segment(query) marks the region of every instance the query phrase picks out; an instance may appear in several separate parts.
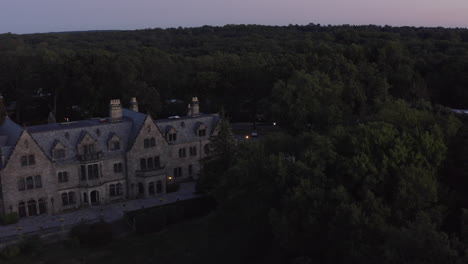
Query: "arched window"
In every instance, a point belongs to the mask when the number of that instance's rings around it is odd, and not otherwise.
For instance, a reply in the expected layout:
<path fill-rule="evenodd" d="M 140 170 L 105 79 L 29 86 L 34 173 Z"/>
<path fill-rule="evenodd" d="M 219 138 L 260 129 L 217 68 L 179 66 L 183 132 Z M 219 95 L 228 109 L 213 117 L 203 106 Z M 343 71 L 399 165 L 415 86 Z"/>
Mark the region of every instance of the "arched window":
<path fill-rule="evenodd" d="M 62 201 L 62 205 L 65 206 L 69 204 L 68 199 L 68 194 L 66 193 L 62 193 L 61 196 Z"/>
<path fill-rule="evenodd" d="M 75 199 L 75 193 L 73 192 L 69 192 L 68 195 L 68 203 L 71 204 L 75 204 L 76 200 Z"/>
<path fill-rule="evenodd" d="M 46 214 L 47 212 L 46 200 L 44 199 L 39 199 L 39 214 Z"/>
<path fill-rule="evenodd" d="M 24 217 L 28 216 L 26 214 L 26 207 L 24 202 L 20 202 L 18 208 L 19 217 Z"/>
<path fill-rule="evenodd" d="M 37 211 L 36 202 L 35 200 L 32 200 L 28 201 L 28 215 L 31 216 L 37 215 Z"/>
<path fill-rule="evenodd" d="M 149 193 L 149 195 L 155 195 L 155 189 L 154 182 L 150 182 L 149 185 L 148 189 Z"/>
<path fill-rule="evenodd" d="M 156 187 L 156 191 L 157 193 L 161 193 L 162 191 L 162 183 L 160 179 L 159 181 L 157 181 Z"/>

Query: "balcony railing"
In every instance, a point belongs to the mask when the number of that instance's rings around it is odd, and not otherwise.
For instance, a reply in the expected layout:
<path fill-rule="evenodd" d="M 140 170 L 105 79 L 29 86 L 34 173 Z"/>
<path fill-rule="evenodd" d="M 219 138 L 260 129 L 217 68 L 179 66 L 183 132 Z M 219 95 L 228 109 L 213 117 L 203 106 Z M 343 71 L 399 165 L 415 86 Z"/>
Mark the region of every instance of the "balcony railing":
<path fill-rule="evenodd" d="M 101 151 L 93 153 L 85 154 L 80 155 L 80 154 L 77 155 L 77 159 L 81 162 L 85 162 L 94 161 L 102 159 L 103 153 L 102 151 Z"/>

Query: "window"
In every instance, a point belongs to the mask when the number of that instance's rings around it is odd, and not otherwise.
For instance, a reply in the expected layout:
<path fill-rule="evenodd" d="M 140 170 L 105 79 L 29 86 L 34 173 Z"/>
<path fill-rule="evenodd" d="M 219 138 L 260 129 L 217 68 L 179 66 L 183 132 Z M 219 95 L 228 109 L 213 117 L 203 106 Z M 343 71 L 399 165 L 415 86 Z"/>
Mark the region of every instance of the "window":
<path fill-rule="evenodd" d="M 65 157 L 65 150 L 63 149 L 57 149 L 55 150 L 54 151 L 54 159 L 64 159 Z"/>
<path fill-rule="evenodd" d="M 28 215 L 31 216 L 37 215 L 37 211 L 36 202 L 35 200 L 32 200 L 28 201 Z"/>
<path fill-rule="evenodd" d="M 112 141 L 110 145 L 110 150 L 113 151 L 120 150 L 120 142 L 118 141 Z"/>
<path fill-rule="evenodd" d="M 75 202 L 75 193 L 73 192 L 69 192 L 68 195 L 68 203 L 71 204 L 75 204 L 76 200 Z"/>
<path fill-rule="evenodd" d="M 156 145 L 155 138 L 146 138 L 148 139 L 144 139 L 144 148 L 146 148 L 155 147 Z"/>
<path fill-rule="evenodd" d="M 176 168 L 174 168 L 174 177 L 181 177 L 182 175 L 182 168 L 180 167 Z"/>
<path fill-rule="evenodd" d="M 64 182 L 68 182 L 68 172 L 59 172 L 58 175 L 58 180 L 60 183 Z"/>
<path fill-rule="evenodd" d="M 86 181 L 87 177 L 86 176 L 86 167 L 85 165 L 81 165 L 81 171 L 80 169 L 81 179 L 82 181 Z"/>
<path fill-rule="evenodd" d="M 192 176 L 193 174 L 193 166 L 190 164 L 188 167 L 188 172 L 189 176 Z"/>
<path fill-rule="evenodd" d="M 46 200 L 44 199 L 39 199 L 39 214 L 43 214 L 47 213 L 47 211 Z"/>
<path fill-rule="evenodd" d="M 196 156 L 197 154 L 197 150 L 196 146 L 193 146 L 189 148 L 190 156 Z"/>
<path fill-rule="evenodd" d="M 69 192 L 67 193 L 63 193 L 61 194 L 62 204 L 64 206 L 71 205 L 76 203 L 75 194 L 75 192 Z"/>
<path fill-rule="evenodd" d="M 18 190 L 21 191 L 25 190 L 26 188 L 25 180 L 24 178 L 20 178 L 18 181 Z"/>
<path fill-rule="evenodd" d="M 35 165 L 35 157 L 34 155 L 30 155 L 28 156 L 21 156 L 20 160 L 21 162 L 21 166 L 24 166 Z"/>
<path fill-rule="evenodd" d="M 155 195 L 155 187 L 154 182 L 150 182 L 148 186 L 148 189 L 149 195 Z"/>
<path fill-rule="evenodd" d="M 42 182 L 41 175 L 38 175 L 34 176 L 35 189 L 36 188 L 41 188 L 42 186 Z"/>
<path fill-rule="evenodd" d="M 140 167 L 141 171 L 146 171 L 147 167 L 146 166 L 146 159 L 140 159 Z"/>
<path fill-rule="evenodd" d="M 100 174 L 99 172 L 99 168 L 98 164 L 89 164 L 91 165 L 87 165 L 87 170 L 85 165 L 81 165 L 81 180 L 91 180 L 99 178 Z"/>
<path fill-rule="evenodd" d="M 122 163 L 117 163 L 115 164 L 114 165 L 114 173 L 121 173 L 123 171 L 123 167 Z"/>
<path fill-rule="evenodd" d="M 206 128 L 202 128 L 204 129 L 199 129 L 198 131 L 198 135 L 199 137 L 203 137 L 206 136 Z"/>
<path fill-rule="evenodd" d="M 62 201 L 62 205 L 65 206 L 69 204 L 68 201 L 68 194 L 66 193 L 62 193 L 61 196 Z"/>
<path fill-rule="evenodd" d="M 122 184 L 120 183 L 119 182 L 116 186 L 116 195 L 122 195 L 123 193 Z"/>
<path fill-rule="evenodd" d="M 19 217 L 24 217 L 28 216 L 26 214 L 26 207 L 24 202 L 20 202 L 18 208 Z"/>
<path fill-rule="evenodd" d="M 27 177 L 26 180 L 26 185 L 28 190 L 31 189 L 35 188 L 34 187 L 34 182 L 33 177 Z"/>
<path fill-rule="evenodd" d="M 160 158 L 161 157 L 157 156 L 155 157 L 154 158 L 154 166 L 155 168 L 159 168 L 161 167 L 160 164 Z"/>
<path fill-rule="evenodd" d="M 111 197 L 116 196 L 116 186 L 113 184 L 112 184 L 108 187 L 110 188 L 109 193 Z"/>
<path fill-rule="evenodd" d="M 149 170 L 153 169 L 154 168 L 153 159 L 154 158 L 148 158 L 147 161 L 147 166 Z"/>
<path fill-rule="evenodd" d="M 27 160 L 27 156 L 21 156 L 21 166 L 27 166 L 28 164 Z"/>
<path fill-rule="evenodd" d="M 35 156 L 33 155 L 29 155 L 28 158 L 28 164 L 31 165 L 35 165 Z"/>
<path fill-rule="evenodd" d="M 186 149 L 185 148 L 181 148 L 180 150 L 179 148 L 179 158 L 182 158 L 186 157 Z"/>
<path fill-rule="evenodd" d="M 94 153 L 94 144 L 89 144 L 87 145 L 83 145 L 83 154 L 85 154 L 85 155 Z"/>
<path fill-rule="evenodd" d="M 177 133 L 175 132 L 169 132 L 168 135 L 168 141 L 171 142 L 176 141 L 177 139 Z"/>

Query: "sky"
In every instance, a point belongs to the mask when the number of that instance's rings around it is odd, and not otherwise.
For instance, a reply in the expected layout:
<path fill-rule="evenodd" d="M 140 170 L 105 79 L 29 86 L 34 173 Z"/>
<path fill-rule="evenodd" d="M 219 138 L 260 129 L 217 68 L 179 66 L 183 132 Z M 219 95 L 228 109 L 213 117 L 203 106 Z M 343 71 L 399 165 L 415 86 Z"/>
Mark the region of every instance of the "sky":
<path fill-rule="evenodd" d="M 207 25 L 221 26 L 228 24 L 256 24 L 269 25 L 308 24 L 337 25 L 344 24 L 359 25 L 368 24 L 402 26 L 421 26 L 468 27 L 468 0 L 0 0 L 0 33 L 10 32 L 19 34 L 32 33 L 91 30 L 125 30 L 151 28 L 184 27 L 193 27 Z"/>

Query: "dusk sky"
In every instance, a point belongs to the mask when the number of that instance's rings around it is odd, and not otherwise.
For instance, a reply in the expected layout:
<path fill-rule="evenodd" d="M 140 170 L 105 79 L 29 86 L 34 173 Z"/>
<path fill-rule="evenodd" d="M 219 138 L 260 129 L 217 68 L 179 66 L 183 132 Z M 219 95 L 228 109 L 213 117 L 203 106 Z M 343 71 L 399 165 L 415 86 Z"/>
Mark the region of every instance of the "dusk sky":
<path fill-rule="evenodd" d="M 217 0 L 0 0 L 0 33 L 26 33 L 89 30 L 120 29 L 137 29 L 161 27 L 189 27 L 206 25 L 249 24 L 281 25 L 314 23 L 319 24 L 361 24 L 427 26 L 462 27 L 468 27 L 468 0 L 231 0 L 227 1 Z"/>

